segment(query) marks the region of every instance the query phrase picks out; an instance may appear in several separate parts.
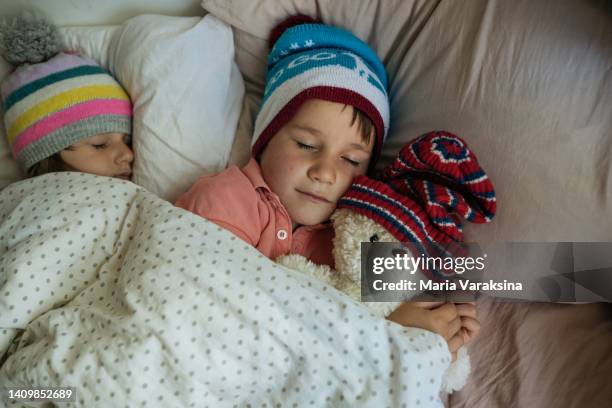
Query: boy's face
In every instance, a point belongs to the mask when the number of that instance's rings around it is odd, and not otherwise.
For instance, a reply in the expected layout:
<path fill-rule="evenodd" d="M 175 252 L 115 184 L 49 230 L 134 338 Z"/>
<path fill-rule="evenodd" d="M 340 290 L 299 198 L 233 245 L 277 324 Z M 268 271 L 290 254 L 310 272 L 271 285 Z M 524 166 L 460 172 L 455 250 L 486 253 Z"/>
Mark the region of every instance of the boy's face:
<path fill-rule="evenodd" d="M 129 136 L 119 133 L 106 133 L 89 137 L 74 144 L 71 147 L 60 152 L 60 156 L 64 164 L 65 170 L 70 171 L 77 171 L 104 176 L 123 178 L 130 181 L 132 170 L 132 163 L 134 159 L 134 155 L 129 145 Z"/>
<path fill-rule="evenodd" d="M 373 150 L 375 136 L 371 134 L 369 143 L 364 142 L 357 121 L 351 125 L 353 117 L 353 108 L 344 104 L 315 99 L 311 99 L 303 104 L 293 118 L 282 127 L 271 139 L 262 153 L 260 162 L 263 178 L 287 210 L 294 227 L 298 225 L 314 225 L 328 220 L 331 214 L 336 209 L 338 199 L 346 192 L 355 176 L 366 173 Z"/>

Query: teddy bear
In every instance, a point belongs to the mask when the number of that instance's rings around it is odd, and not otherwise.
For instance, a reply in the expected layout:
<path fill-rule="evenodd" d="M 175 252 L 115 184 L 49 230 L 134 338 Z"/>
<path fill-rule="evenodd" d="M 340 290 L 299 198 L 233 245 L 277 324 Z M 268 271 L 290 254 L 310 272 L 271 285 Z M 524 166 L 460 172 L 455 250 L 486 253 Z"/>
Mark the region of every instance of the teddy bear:
<path fill-rule="evenodd" d="M 334 230 L 333 249 L 335 269 L 325 265 L 317 265 L 300 255 L 292 254 L 279 257 L 276 261 L 287 267 L 309 274 L 345 293 L 357 301 L 361 301 L 362 291 L 362 279 L 361 242 L 396 242 L 400 251 L 404 248 L 400 243 L 411 243 L 410 250 L 417 249 L 428 256 L 457 255 L 462 249 L 463 232 L 458 216 L 475 223 L 489 223 L 496 212 L 496 200 L 493 185 L 478 163 L 476 157 L 463 140 L 454 134 L 443 131 L 433 131 L 425 134 L 407 143 L 401 150 L 394 162 L 384 169 L 377 179 L 364 176 L 356 177 L 347 192 L 341 197 L 331 219 Z M 456 359 L 446 371 L 443 378 L 443 390 L 449 393 L 462 388 L 470 372 L 470 365 L 466 347 L 461 347 Z M 406 273 L 404 277 L 417 282 L 422 279 L 442 280 L 452 276 L 453 272 L 421 268 L 411 275 Z M 387 317 L 401 302 L 363 302 L 370 310 L 382 317 Z"/>

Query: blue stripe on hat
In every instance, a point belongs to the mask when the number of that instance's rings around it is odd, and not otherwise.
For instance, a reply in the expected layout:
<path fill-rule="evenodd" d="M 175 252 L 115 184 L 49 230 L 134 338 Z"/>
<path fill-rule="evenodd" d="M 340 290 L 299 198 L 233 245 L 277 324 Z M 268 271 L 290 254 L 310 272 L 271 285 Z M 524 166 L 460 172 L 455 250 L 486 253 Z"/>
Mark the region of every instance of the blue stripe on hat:
<path fill-rule="evenodd" d="M 366 63 L 381 84 L 383 89 L 387 89 L 388 83 L 384 66 L 374 51 L 364 42 L 348 31 L 340 28 L 323 24 L 302 24 L 290 28 L 285 31 L 276 42 L 269 56 L 268 61 L 269 67 L 275 65 L 277 61 L 287 56 L 308 50 L 313 47 L 318 49 L 327 48 L 348 51 L 357 55 Z"/>
<path fill-rule="evenodd" d="M 480 169 L 471 174 L 465 175 L 461 178 L 460 177 L 459 182 L 465 184 L 478 179 L 481 178 L 486 175 L 482 169 Z"/>
<path fill-rule="evenodd" d="M 454 226 L 456 226 L 456 224 L 451 218 L 447 217 L 431 217 L 432 222 L 433 222 L 438 225 L 442 225 L 451 224 Z"/>
<path fill-rule="evenodd" d="M 348 31 L 335 27 L 319 24 L 303 24 L 287 29 L 276 42 L 268 58 L 268 68 L 266 76 L 266 85 L 262 105 L 266 102 L 267 98 L 280 86 L 289 79 L 296 77 L 312 69 L 334 66 L 339 66 L 355 72 L 355 77 L 362 78 L 386 96 L 388 83 L 384 66 L 372 49 L 365 43 Z"/>
<path fill-rule="evenodd" d="M 264 90 L 263 104 L 271 94 L 288 80 L 299 76 L 311 70 L 337 66 L 354 72 L 354 77 L 367 82 L 374 87 L 384 95 L 387 96 L 386 88 L 372 73 L 372 69 L 356 54 L 343 50 L 328 48 L 318 49 L 303 51 L 299 53 L 288 56 L 279 61 L 272 67 L 268 71 L 266 75 L 266 87 Z"/>
<path fill-rule="evenodd" d="M 334 66 L 338 66 L 355 72 L 355 77 L 360 77 L 374 86 L 382 93 L 386 95 L 386 91 L 378 81 L 369 74 L 366 78 L 367 73 L 362 60 L 355 54 L 336 49 L 325 48 L 323 49 L 310 50 L 289 56 L 280 61 L 269 70 L 266 76 L 266 87 L 264 91 L 263 104 L 274 91 L 289 79 L 297 77 L 311 70 Z"/>
<path fill-rule="evenodd" d="M 471 222 L 474 218 L 476 214 L 472 209 L 472 207 L 470 206 L 468 206 L 468 212 L 465 216 L 466 219 Z"/>
<path fill-rule="evenodd" d="M 484 192 L 470 192 L 475 196 L 490 199 L 495 199 L 496 196 L 494 191 L 486 191 Z"/>

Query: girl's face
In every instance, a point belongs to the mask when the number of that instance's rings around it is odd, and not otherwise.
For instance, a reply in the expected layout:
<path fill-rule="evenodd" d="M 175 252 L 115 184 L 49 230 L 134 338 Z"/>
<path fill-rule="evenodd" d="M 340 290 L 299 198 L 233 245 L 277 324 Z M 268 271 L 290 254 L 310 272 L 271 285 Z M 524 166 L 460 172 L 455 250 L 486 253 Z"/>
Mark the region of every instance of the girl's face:
<path fill-rule="evenodd" d="M 129 145 L 131 136 L 119 133 L 106 133 L 89 137 L 78 142 L 66 149 L 60 152 L 60 156 L 63 162 L 66 171 L 77 171 L 104 176 L 115 177 L 130 180 L 132 172 L 132 163 L 134 159 L 134 155 Z"/>

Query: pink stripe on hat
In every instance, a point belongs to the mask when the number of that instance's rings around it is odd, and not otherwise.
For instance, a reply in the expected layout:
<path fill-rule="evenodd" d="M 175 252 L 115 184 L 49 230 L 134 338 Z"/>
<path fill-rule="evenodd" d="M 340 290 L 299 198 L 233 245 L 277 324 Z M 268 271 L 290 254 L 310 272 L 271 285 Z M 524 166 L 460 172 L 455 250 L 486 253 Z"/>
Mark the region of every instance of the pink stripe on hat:
<path fill-rule="evenodd" d="M 55 113 L 35 123 L 18 136 L 12 147 L 13 153 L 16 156 L 29 144 L 38 140 L 60 128 L 75 122 L 91 117 L 101 115 L 121 115 L 132 116 L 132 107 L 130 102 L 125 100 L 109 99 L 105 100 L 95 100 L 81 103 Z"/>

